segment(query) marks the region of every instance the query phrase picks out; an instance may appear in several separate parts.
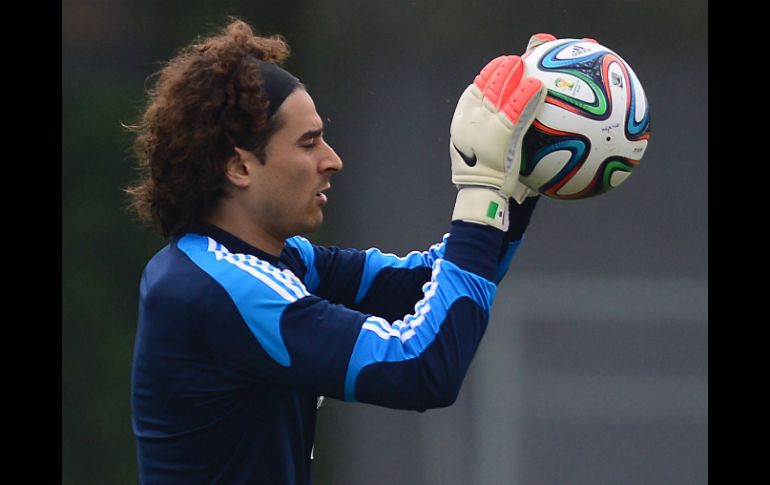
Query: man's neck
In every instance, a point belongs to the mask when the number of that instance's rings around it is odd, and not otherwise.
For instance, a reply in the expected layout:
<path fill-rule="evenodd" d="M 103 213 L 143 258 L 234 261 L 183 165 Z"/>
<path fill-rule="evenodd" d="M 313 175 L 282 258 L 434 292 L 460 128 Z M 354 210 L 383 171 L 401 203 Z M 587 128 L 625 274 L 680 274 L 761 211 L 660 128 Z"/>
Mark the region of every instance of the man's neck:
<path fill-rule="evenodd" d="M 285 239 L 276 237 L 261 227 L 252 223 L 247 218 L 223 217 L 220 213 L 209 218 L 208 222 L 231 234 L 254 247 L 279 258 L 284 248 Z"/>

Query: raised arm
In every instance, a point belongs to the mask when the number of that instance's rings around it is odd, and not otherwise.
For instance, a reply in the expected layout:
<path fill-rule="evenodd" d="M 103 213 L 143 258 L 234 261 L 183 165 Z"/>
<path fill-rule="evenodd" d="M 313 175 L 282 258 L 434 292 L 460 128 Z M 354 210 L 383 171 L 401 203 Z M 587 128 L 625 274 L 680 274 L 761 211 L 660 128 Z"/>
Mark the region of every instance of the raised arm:
<path fill-rule="evenodd" d="M 444 256 L 446 241 L 450 234 L 446 233 L 441 242 L 432 245 L 427 251 L 413 251 L 402 257 L 373 248 L 365 251 L 315 245 L 303 237 L 293 237 L 287 241 L 287 248 L 305 269 L 304 281 L 309 292 L 320 297 L 362 312 L 375 314 L 390 319 L 396 319 L 411 311 L 422 294 L 422 287 L 430 278 L 434 262 Z M 493 283 L 499 283 L 507 272 L 516 251 L 523 237 L 539 197 L 528 197 L 521 205 L 510 198 L 509 205 L 510 224 L 499 253 Z"/>
<path fill-rule="evenodd" d="M 225 291 L 229 297 L 206 299 L 231 302 L 224 306 L 195 308 L 207 326 L 207 340 L 222 369 L 234 381 L 258 381 L 350 401 L 361 401 L 383 406 L 421 410 L 451 404 L 455 399 L 461 383 L 485 329 L 496 288 L 492 281 L 496 268 L 496 256 L 503 242 L 504 232 L 490 227 L 456 221 L 446 244 L 444 257 L 435 259 L 428 283 L 424 285 L 422 297 L 411 313 L 394 320 L 353 310 L 311 294 L 298 278 L 250 256 L 232 254 L 209 238 L 187 236 L 178 245 L 191 261 L 213 279 L 206 292 Z"/>
<path fill-rule="evenodd" d="M 243 339 L 234 332 L 222 332 L 220 323 L 211 335 L 227 369 L 286 386 L 348 400 L 356 400 L 384 406 L 422 410 L 452 403 L 485 329 L 500 273 L 500 262 L 509 259 L 512 241 L 505 242 L 507 232 L 512 229 L 508 204 L 511 197 L 519 198 L 517 214 L 530 214 L 537 201 L 518 189 L 518 161 L 521 137 L 543 99 L 542 83 L 523 78 L 523 65 L 517 56 L 504 56 L 489 64 L 461 97 L 452 125 L 453 180 L 459 189 L 449 238 L 431 254 L 413 256 L 414 268 L 430 268 L 431 276 L 421 287 L 421 296 L 410 312 L 396 319 L 379 314 L 364 313 L 313 295 L 302 281 L 287 271 L 276 272 L 247 257 L 228 255 L 219 258 L 232 264 L 233 268 L 218 264 L 232 279 L 230 288 L 224 285 L 256 340 Z M 359 258 L 360 275 L 343 300 L 369 295 L 379 275 L 411 260 L 396 260 L 377 253 L 342 253 L 337 250 L 326 258 Z M 293 245 L 307 263 L 304 279 L 321 294 L 324 281 L 335 279 L 329 268 L 342 268 L 346 265 L 317 265 L 317 249 L 296 239 Z M 200 242 L 189 255 L 207 262 L 218 256 Z M 459 150 L 469 150 L 478 160 L 472 164 L 467 163 Z M 342 285 L 356 280 L 350 274 L 335 281 Z M 377 269 L 367 273 L 367 260 Z M 249 278 L 257 278 L 262 284 L 254 285 Z"/>

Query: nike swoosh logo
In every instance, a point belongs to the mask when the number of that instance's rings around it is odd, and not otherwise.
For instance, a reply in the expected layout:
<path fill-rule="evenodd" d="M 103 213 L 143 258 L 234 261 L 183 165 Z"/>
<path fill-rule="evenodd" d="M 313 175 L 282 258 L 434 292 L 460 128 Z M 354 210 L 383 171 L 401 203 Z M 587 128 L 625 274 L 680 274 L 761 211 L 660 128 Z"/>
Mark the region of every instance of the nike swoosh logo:
<path fill-rule="evenodd" d="M 465 154 L 460 150 L 457 147 L 453 142 L 452 145 L 454 148 L 459 154 L 468 166 L 472 167 L 476 165 L 477 161 L 477 157 L 476 157 L 475 153 L 470 157 Z"/>

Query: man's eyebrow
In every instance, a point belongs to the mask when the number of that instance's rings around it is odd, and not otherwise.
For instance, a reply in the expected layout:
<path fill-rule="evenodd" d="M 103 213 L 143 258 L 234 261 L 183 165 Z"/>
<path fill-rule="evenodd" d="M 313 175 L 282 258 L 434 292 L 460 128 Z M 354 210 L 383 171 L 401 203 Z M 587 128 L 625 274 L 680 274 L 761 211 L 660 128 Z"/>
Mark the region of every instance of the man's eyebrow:
<path fill-rule="evenodd" d="M 298 138 L 298 141 L 303 141 L 321 136 L 323 133 L 323 128 L 320 129 L 312 130 L 311 130 L 304 133 Z"/>

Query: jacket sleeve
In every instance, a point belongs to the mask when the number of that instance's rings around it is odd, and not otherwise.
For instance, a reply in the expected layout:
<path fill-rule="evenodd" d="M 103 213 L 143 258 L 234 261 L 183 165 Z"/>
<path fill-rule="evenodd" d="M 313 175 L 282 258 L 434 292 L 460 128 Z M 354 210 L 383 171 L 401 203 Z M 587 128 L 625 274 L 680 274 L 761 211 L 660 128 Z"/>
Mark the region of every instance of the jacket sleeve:
<path fill-rule="evenodd" d="M 426 251 L 414 251 L 404 256 L 385 253 L 374 247 L 365 251 L 318 246 L 301 237 L 290 238 L 286 245 L 298 255 L 306 269 L 305 280 L 308 291 L 330 301 L 367 313 L 373 313 L 391 319 L 398 318 L 410 310 L 422 295 L 422 286 L 430 279 L 434 261 L 443 257 L 449 234 L 445 234 L 441 242 L 435 244 Z M 509 204 L 510 226 L 497 257 L 496 271 L 492 280 L 497 285 L 506 274 L 528 226 L 531 216 L 540 197 L 529 197 L 521 206 L 511 198 Z"/>
<path fill-rule="evenodd" d="M 422 295 L 422 286 L 430 280 L 434 262 L 443 257 L 448 233 L 441 242 L 434 244 L 426 251 L 413 251 L 403 256 L 383 252 L 375 247 L 365 251 L 313 245 L 306 239 L 297 236 L 287 241 L 287 245 L 295 250 L 300 256 L 303 264 L 307 269 L 304 279 L 310 292 L 320 297 L 362 312 L 375 314 L 390 319 L 399 318 L 411 310 Z"/>
<path fill-rule="evenodd" d="M 217 318 L 210 318 L 209 344 L 225 372 L 235 379 L 266 381 L 290 388 L 350 401 L 359 401 L 387 407 L 422 410 L 449 405 L 455 400 L 467 370 L 486 328 L 496 288 L 493 281 L 504 233 L 490 227 L 455 221 L 442 255 L 432 260 L 429 279 L 421 288 L 421 296 L 410 312 L 393 319 L 352 309 L 312 294 L 296 276 L 248 256 L 227 254 L 202 244 L 183 249 L 193 261 L 219 283 L 227 295 L 232 311 L 217 310 Z"/>

